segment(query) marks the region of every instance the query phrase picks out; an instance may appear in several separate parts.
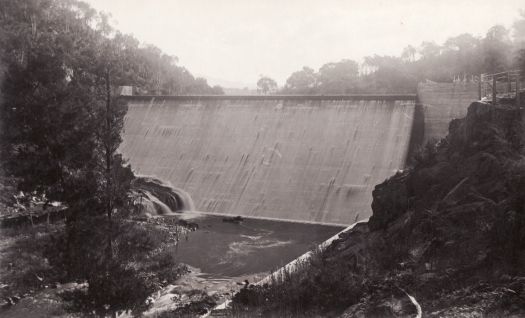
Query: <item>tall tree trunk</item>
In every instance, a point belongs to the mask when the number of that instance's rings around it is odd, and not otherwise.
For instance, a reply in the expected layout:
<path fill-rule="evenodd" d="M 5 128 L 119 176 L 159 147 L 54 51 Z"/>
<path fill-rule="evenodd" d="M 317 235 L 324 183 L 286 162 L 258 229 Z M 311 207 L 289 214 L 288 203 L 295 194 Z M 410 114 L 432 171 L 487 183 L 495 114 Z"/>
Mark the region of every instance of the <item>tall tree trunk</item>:
<path fill-rule="evenodd" d="M 113 156 L 111 144 L 111 94 L 110 71 L 108 67 L 105 74 L 106 78 L 106 135 L 105 142 L 106 168 L 106 211 L 108 223 L 107 241 L 107 251 L 108 263 L 113 258 L 112 237 L 113 236 L 112 213 L 113 206 L 112 199 L 112 178 L 111 174 L 112 164 L 112 156 Z"/>

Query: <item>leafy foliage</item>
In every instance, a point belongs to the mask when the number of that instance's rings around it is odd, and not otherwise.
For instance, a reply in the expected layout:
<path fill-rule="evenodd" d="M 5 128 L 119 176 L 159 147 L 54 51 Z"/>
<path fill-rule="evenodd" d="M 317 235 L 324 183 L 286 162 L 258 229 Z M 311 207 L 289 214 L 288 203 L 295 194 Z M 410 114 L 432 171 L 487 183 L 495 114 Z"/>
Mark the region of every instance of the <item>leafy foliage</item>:
<path fill-rule="evenodd" d="M 317 89 L 317 76 L 314 70 L 310 68 L 305 66 L 302 70 L 295 72 L 288 78 L 285 86 L 283 92 L 291 94 L 310 94 L 314 93 Z"/>
<path fill-rule="evenodd" d="M 363 283 L 366 279 L 364 273 L 356 273 L 350 263 L 342 259 L 329 259 L 321 252 L 316 252 L 313 257 L 300 264 L 298 270 L 291 272 L 286 271 L 274 278 L 271 284 L 262 286 L 248 286 L 236 294 L 233 299 L 233 309 L 236 314 L 260 312 L 261 316 L 289 317 L 326 316 L 326 312 L 335 313 L 340 313 L 348 306 L 358 302 L 364 292 Z"/>
<path fill-rule="evenodd" d="M 259 93 L 265 94 L 274 93 L 277 89 L 277 84 L 274 80 L 270 78 L 265 76 L 261 76 L 257 83 L 257 88 Z"/>
<path fill-rule="evenodd" d="M 426 144 L 419 147 L 415 152 L 413 156 L 414 167 L 424 167 L 433 165 L 435 162 L 437 154 L 437 149 L 440 141 L 434 139 L 430 139 Z"/>
<path fill-rule="evenodd" d="M 158 249 L 168 239 L 152 228 L 145 229 L 129 223 L 125 217 L 133 210 L 130 195 L 130 184 L 134 177 L 130 167 L 117 152 L 120 143 L 126 104 L 116 96 L 120 85 L 133 85 L 140 92 L 162 94 L 219 94 L 223 91 L 219 87 L 211 88 L 204 79 L 196 79 L 185 69 L 176 65 L 176 58 L 168 56 L 153 46 L 141 46 L 135 38 L 120 33 L 112 28 L 106 15 L 98 13 L 85 3 L 75 0 L 24 0 L 18 1 L 0 0 L 0 38 L 3 44 L 0 49 L 1 99 L 0 116 L 2 120 L 0 134 L 0 148 L 3 173 L 10 178 L 17 177 L 19 190 L 33 192 L 42 197 L 63 202 L 69 208 L 65 232 L 58 236 L 47 252 L 54 269 L 63 280 L 87 280 L 89 284 L 83 309 L 109 313 L 124 309 L 140 309 L 148 295 L 164 281 L 178 276 L 169 269 L 177 269 L 172 258 L 158 255 Z"/>
<path fill-rule="evenodd" d="M 292 73 L 280 93 L 287 94 L 340 94 L 363 93 L 413 93 L 418 83 L 427 80 L 442 82 L 451 82 L 455 80 L 469 81 L 483 73 L 492 73 L 518 67 L 520 62 L 521 50 L 525 49 L 525 14 L 521 12 L 520 18 L 514 22 L 512 32 L 501 25 L 492 26 L 482 38 L 466 33 L 449 38 L 442 45 L 434 42 L 422 42 L 419 47 L 409 45 L 402 50 L 400 56 L 389 56 L 373 55 L 365 57 L 359 68 L 355 61 L 344 60 L 324 64 L 317 72 L 305 65 L 302 70 Z"/>
<path fill-rule="evenodd" d="M 148 308 L 145 299 L 161 287 L 173 282 L 185 272 L 184 268 L 177 265 L 173 255 L 162 248 L 170 238 L 169 231 L 147 223 L 121 222 L 115 222 L 113 230 L 113 254 L 109 262 L 104 249 L 100 249 L 100 242 L 105 242 L 108 225 L 104 218 L 86 218 L 81 222 L 77 222 L 74 228 L 68 232 L 57 235 L 48 245 L 46 252 L 46 256 L 62 281 L 80 280 L 88 282 L 89 288 L 64 295 L 65 299 L 72 301 L 72 311 L 90 312 L 95 311 L 101 314 L 109 314 L 117 311 L 130 309 L 139 312 Z M 78 244 L 71 244 L 72 240 Z"/>

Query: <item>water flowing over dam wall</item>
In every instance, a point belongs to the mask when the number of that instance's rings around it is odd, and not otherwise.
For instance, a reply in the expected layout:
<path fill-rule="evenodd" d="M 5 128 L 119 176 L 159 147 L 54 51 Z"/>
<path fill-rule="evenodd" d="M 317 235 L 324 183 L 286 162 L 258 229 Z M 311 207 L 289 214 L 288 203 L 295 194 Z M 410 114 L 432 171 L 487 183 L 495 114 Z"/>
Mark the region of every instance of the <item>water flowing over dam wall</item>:
<path fill-rule="evenodd" d="M 123 141 L 120 150 L 129 161 L 136 174 L 153 176 L 187 192 L 192 198 L 198 211 L 313 222 L 347 224 L 369 217 L 371 212 L 372 191 L 375 185 L 404 167 L 411 134 L 415 105 L 415 95 L 365 96 L 249 96 L 152 97 L 142 96 L 126 97 L 129 109 L 125 119 Z"/>

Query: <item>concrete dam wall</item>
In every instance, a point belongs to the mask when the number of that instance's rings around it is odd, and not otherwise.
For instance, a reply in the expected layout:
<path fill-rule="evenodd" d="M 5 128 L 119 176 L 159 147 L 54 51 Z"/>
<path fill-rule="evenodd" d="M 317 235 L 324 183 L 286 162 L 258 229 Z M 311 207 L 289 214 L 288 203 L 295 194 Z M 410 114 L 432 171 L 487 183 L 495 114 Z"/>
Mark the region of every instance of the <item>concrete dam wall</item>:
<path fill-rule="evenodd" d="M 428 83 L 420 83 L 417 90 L 419 103 L 422 108 L 424 119 L 424 134 L 422 142 L 426 142 L 432 139 L 440 139 L 447 135 L 450 121 L 455 118 L 463 118 L 467 113 L 468 106 L 474 101 L 478 100 L 479 94 L 478 89 L 478 84 L 469 82 L 465 83 L 440 83 L 430 82 Z"/>
<path fill-rule="evenodd" d="M 415 95 L 399 96 L 366 96 L 295 96 L 149 97 L 143 96 L 127 97 L 129 109 L 125 119 L 123 141 L 120 150 L 129 161 L 137 174 L 153 176 L 168 182 L 190 194 L 198 211 L 324 223 L 347 224 L 369 217 L 371 213 L 372 190 L 374 186 L 404 167 L 410 140 L 415 107 Z"/>

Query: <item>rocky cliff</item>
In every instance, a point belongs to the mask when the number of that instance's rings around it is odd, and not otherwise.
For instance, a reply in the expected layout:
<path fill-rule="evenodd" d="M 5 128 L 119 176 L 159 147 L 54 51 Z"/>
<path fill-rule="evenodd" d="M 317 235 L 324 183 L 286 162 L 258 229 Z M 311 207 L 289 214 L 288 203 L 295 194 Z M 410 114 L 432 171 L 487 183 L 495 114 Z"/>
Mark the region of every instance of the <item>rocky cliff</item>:
<path fill-rule="evenodd" d="M 373 214 L 368 224 L 344 235 L 325 252 L 325 257 L 342 261 L 352 260 L 352 270 L 371 278 L 372 283 L 358 303 L 348 308 L 344 316 L 416 316 L 417 311 L 414 305 L 406 300 L 408 294 L 412 294 L 421 306 L 424 316 L 433 317 L 524 316 L 525 309 L 525 167 L 522 132 L 519 112 L 511 106 L 502 105 L 494 106 L 477 102 L 470 105 L 467 117 L 450 122 L 448 136 L 435 145 L 429 144 L 416 154 L 414 168 L 397 174 L 376 187 L 373 193 Z"/>

